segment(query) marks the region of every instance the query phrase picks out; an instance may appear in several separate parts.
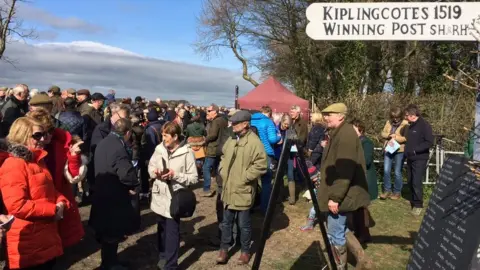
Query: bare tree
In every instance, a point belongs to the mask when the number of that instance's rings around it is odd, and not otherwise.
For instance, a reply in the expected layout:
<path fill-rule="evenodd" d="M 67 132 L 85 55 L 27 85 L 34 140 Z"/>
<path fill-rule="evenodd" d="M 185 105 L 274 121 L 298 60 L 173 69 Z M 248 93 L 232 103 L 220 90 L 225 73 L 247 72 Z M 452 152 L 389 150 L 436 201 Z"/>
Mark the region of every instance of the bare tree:
<path fill-rule="evenodd" d="M 246 47 L 248 47 L 249 33 L 243 24 L 248 13 L 248 8 L 252 1 L 246 0 L 207 0 L 203 2 L 202 12 L 198 20 L 199 25 L 198 32 L 198 40 L 194 45 L 196 52 L 202 55 L 207 59 L 211 59 L 214 56 L 219 56 L 224 49 L 230 49 L 234 55 L 242 64 L 243 78 L 254 86 L 259 86 L 258 82 L 252 78 L 248 68 L 252 67 L 245 54 Z"/>
<path fill-rule="evenodd" d="M 478 82 L 480 79 L 480 68 L 479 70 L 480 63 L 478 63 L 480 59 L 480 46 L 478 46 L 476 50 L 471 52 L 478 55 L 477 56 L 477 67 L 472 69 L 470 64 L 463 63 L 457 59 L 453 59 L 451 66 L 457 73 L 454 77 L 448 74 L 444 74 L 445 77 L 450 80 L 458 83 L 467 89 L 474 91 L 478 89 Z M 472 31 L 471 35 L 480 43 L 480 16 L 472 22 Z"/>
<path fill-rule="evenodd" d="M 13 62 L 4 56 L 4 53 L 7 45 L 12 37 L 20 38 L 24 40 L 34 38 L 35 36 L 33 29 L 26 29 L 22 27 L 22 21 L 16 17 L 16 12 L 18 7 L 18 3 L 23 1 L 19 0 L 4 0 L 0 5 L 0 59 L 4 60 L 11 63 Z"/>

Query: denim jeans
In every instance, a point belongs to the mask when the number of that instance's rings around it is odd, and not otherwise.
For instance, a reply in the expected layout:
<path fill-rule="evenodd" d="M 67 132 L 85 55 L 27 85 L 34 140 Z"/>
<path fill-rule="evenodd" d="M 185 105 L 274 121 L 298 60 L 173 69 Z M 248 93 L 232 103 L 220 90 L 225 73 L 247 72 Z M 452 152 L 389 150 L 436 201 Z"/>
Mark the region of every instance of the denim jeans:
<path fill-rule="evenodd" d="M 386 152 L 384 156 L 384 175 L 383 179 L 384 183 L 384 192 L 392 192 L 391 177 L 391 173 L 393 162 L 394 164 L 394 169 L 395 179 L 393 191 L 396 194 L 400 194 L 402 190 L 403 183 L 402 172 L 404 152 L 396 152 L 392 154 Z"/>
<path fill-rule="evenodd" d="M 309 213 L 308 218 L 311 219 L 315 219 L 316 217 L 316 212 L 314 207 L 312 206 Z M 317 194 L 317 189 L 314 189 L 315 197 Z"/>
<path fill-rule="evenodd" d="M 261 198 L 260 207 L 263 213 L 266 213 L 269 201 L 272 188 L 272 178 L 271 161 L 273 157 L 267 156 L 267 171 L 261 178 L 261 186 L 262 184 L 261 193 Z"/>
<path fill-rule="evenodd" d="M 347 222 L 347 220 L 346 215 L 341 213 L 337 214 L 332 214 L 334 213 L 329 212 L 327 218 L 327 235 L 331 243 L 336 246 L 342 246 L 346 245 L 346 237 L 345 235 L 348 230 L 346 222 Z"/>
<path fill-rule="evenodd" d="M 215 172 L 218 168 L 219 162 L 219 158 L 215 157 L 206 157 L 203 166 L 203 174 L 204 178 L 203 189 L 206 193 L 210 191 L 211 181 L 211 170 L 215 170 Z"/>
<path fill-rule="evenodd" d="M 240 233 L 241 253 L 250 253 L 250 246 L 252 229 L 250 213 L 250 209 L 242 211 L 233 210 L 224 208 L 223 219 L 221 225 L 221 229 L 222 233 L 221 238 L 221 244 L 220 248 L 223 250 L 227 250 L 230 248 L 233 237 L 233 232 L 232 231 L 235 224 L 235 217 L 237 217 L 238 226 L 240 230 L 239 233 Z"/>

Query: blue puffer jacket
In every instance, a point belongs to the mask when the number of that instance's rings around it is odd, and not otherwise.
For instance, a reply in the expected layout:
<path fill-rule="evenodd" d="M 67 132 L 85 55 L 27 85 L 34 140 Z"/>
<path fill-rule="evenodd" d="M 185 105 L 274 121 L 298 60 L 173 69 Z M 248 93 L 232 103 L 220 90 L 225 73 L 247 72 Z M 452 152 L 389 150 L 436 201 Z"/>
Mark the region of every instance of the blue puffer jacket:
<path fill-rule="evenodd" d="M 272 146 L 280 141 L 281 137 L 277 132 L 274 122 L 262 113 L 256 113 L 252 115 L 251 121 L 251 125 L 257 128 L 260 139 L 264 146 L 267 156 L 274 156 L 274 150 Z"/>

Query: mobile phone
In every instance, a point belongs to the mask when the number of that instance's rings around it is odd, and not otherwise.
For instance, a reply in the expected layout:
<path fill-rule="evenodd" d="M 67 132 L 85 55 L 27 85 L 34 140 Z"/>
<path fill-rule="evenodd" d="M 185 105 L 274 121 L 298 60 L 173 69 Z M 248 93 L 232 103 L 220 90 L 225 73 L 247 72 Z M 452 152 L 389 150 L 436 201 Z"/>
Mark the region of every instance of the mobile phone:
<path fill-rule="evenodd" d="M 12 224 L 15 219 L 16 218 L 12 215 L 10 215 L 8 220 L 5 222 L 0 224 L 0 228 L 3 228 L 8 230 Z"/>
<path fill-rule="evenodd" d="M 161 175 L 163 175 L 169 172 L 169 168 L 168 170 L 166 162 L 164 158 L 162 158 L 162 165 L 163 171 L 162 169 Z"/>

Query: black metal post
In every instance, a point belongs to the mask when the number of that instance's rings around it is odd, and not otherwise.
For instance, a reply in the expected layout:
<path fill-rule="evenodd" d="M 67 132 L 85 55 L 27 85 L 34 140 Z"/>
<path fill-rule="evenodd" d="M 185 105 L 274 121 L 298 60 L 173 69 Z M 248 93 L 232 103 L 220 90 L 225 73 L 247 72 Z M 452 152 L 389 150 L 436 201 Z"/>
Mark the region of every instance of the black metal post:
<path fill-rule="evenodd" d="M 264 221 L 262 228 L 261 236 L 252 266 L 251 270 L 258 270 L 261 262 L 266 241 L 270 232 L 271 223 L 276 206 L 276 201 L 282 186 L 284 185 L 284 180 L 283 180 L 285 173 L 288 160 L 290 153 L 291 141 L 287 139 L 286 140 L 283 145 L 279 163 L 276 170 L 274 182 L 267 209 Z"/>
<path fill-rule="evenodd" d="M 300 174 L 303 179 L 307 184 L 311 197 L 312 201 L 316 214 L 317 221 L 318 221 L 321 233 L 327 252 L 330 264 L 331 270 L 337 270 L 337 269 L 330 242 L 328 239 L 327 231 L 324 225 L 325 220 L 325 216 L 321 214 L 318 203 L 316 195 L 314 191 L 314 185 L 310 179 L 307 166 L 306 165 L 306 161 L 304 156 L 303 147 L 297 145 L 298 154 L 297 157 L 297 165 L 299 165 L 300 170 Z M 319 181 L 324 181 L 324 178 Z"/>
<path fill-rule="evenodd" d="M 239 93 L 239 88 L 237 84 L 235 87 L 235 109 L 238 109 L 239 107 L 238 103 Z"/>

